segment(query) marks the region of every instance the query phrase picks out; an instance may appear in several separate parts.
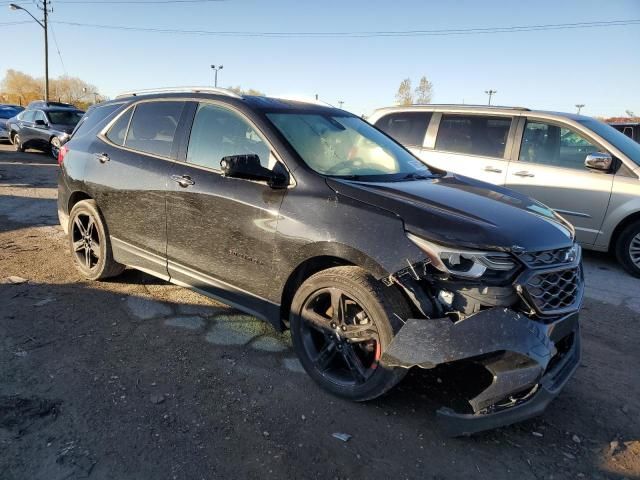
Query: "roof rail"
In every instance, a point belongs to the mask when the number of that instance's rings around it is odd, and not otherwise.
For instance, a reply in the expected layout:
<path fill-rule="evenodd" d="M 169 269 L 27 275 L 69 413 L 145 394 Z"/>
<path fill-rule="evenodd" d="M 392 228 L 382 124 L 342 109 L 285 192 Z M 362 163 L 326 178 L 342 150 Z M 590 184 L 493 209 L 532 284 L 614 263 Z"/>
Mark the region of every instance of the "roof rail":
<path fill-rule="evenodd" d="M 229 96 L 240 99 L 242 96 L 231 90 L 223 88 L 209 87 L 188 86 L 186 87 L 169 87 L 129 91 L 121 93 L 114 98 L 118 98 L 143 95 L 170 93 L 211 93 Z"/>
<path fill-rule="evenodd" d="M 491 105 L 473 104 L 413 104 L 407 106 L 412 107 L 444 107 L 467 108 L 472 108 L 495 109 L 513 110 L 522 111 L 531 111 L 528 107 L 510 106 Z M 405 106 L 396 106 L 399 108 L 403 108 Z"/>

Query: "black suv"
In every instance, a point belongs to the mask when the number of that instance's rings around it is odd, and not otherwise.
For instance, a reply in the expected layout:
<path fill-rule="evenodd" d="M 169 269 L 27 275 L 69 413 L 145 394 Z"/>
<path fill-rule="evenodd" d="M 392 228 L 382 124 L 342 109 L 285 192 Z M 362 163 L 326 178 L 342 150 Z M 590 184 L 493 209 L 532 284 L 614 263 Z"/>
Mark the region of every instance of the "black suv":
<path fill-rule="evenodd" d="M 56 102 L 44 102 L 39 101 L 30 103 L 28 108 L 7 122 L 7 127 L 9 138 L 17 150 L 21 152 L 29 148 L 52 152 L 53 156 L 57 157 L 59 149 L 84 114 L 82 110 Z"/>
<path fill-rule="evenodd" d="M 277 329 L 290 329 L 295 350 L 310 377 L 335 395 L 358 401 L 376 398 L 398 384 L 410 367 L 445 369 L 456 375 L 469 401 L 463 409 L 440 408 L 439 415 L 454 434 L 471 433 L 539 415 L 576 370 L 580 356 L 578 315 L 583 293 L 581 254 L 570 225 L 546 206 L 509 190 L 431 168 L 369 123 L 345 111 L 317 104 L 235 94 L 217 89 L 130 93 L 92 109 L 60 151 L 58 210 L 77 269 L 88 279 L 98 280 L 117 275 L 129 266 L 209 295 L 272 323 Z"/>

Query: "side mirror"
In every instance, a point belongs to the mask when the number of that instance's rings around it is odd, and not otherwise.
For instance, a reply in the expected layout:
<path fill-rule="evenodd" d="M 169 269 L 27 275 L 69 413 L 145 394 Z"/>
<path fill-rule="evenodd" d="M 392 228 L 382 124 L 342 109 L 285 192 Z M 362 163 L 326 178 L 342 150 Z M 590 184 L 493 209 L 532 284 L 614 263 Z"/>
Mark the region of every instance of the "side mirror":
<path fill-rule="evenodd" d="M 219 163 L 223 172 L 224 176 L 249 180 L 266 181 L 269 186 L 273 188 L 285 188 L 288 184 L 287 176 L 280 172 L 267 169 L 261 165 L 259 156 L 255 154 L 249 154 L 245 155 L 234 155 L 223 157 Z"/>
<path fill-rule="evenodd" d="M 40 127 L 46 127 L 46 122 L 44 120 L 38 119 L 34 121 L 35 125 L 35 126 Z"/>
<path fill-rule="evenodd" d="M 608 153 L 598 152 L 587 155 L 584 163 L 586 167 L 593 170 L 606 171 L 610 171 L 613 161 L 612 156 Z"/>

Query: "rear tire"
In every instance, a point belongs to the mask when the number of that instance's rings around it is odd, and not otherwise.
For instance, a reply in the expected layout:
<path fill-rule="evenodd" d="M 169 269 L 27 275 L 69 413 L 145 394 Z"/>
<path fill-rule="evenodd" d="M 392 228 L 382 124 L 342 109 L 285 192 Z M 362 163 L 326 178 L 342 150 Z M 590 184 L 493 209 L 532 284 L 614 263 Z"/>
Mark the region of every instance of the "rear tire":
<path fill-rule="evenodd" d="M 407 373 L 408 369 L 383 367 L 379 363 L 379 358 L 403 324 L 395 315 L 405 320 L 411 313 L 402 295 L 392 287 L 386 287 L 360 267 L 346 266 L 327 269 L 311 276 L 299 287 L 292 301 L 290 321 L 294 349 L 307 373 L 323 388 L 337 396 L 354 401 L 366 401 L 381 396 L 396 385 Z"/>
<path fill-rule="evenodd" d="M 90 280 L 100 280 L 120 275 L 126 267 L 114 261 L 110 240 L 107 229 L 98 210 L 94 200 L 84 200 L 77 203 L 72 209 L 69 216 L 68 231 L 68 241 L 75 267 L 84 277 Z"/>
<path fill-rule="evenodd" d="M 631 274 L 637 277 L 640 277 L 640 221 L 635 221 L 629 225 L 623 230 L 618 238 L 616 245 L 616 256 L 620 264 Z"/>
<path fill-rule="evenodd" d="M 20 137 L 17 133 L 13 138 L 13 143 L 16 151 L 19 152 L 24 152 L 25 150 Z"/>

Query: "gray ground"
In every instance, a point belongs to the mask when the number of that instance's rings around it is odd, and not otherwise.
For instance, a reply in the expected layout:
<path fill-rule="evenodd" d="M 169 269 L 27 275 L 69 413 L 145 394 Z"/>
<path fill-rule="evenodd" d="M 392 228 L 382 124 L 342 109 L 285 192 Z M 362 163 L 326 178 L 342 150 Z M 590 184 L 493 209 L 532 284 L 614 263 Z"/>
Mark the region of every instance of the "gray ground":
<path fill-rule="evenodd" d="M 85 283 L 74 269 L 55 212 L 55 163 L 46 155 L 34 153 L 16 154 L 6 145 L 0 146 L 0 479 L 76 479 L 345 478 L 514 478 L 525 479 L 570 478 L 640 478 L 640 328 L 640 280 L 627 276 L 607 255 L 586 253 L 587 297 L 582 315 L 584 356 L 582 366 L 561 395 L 539 419 L 468 438 L 446 439 L 435 423 L 439 382 L 424 372 L 412 372 L 394 392 L 379 400 L 360 405 L 340 400 L 318 389 L 306 375 L 292 353 L 288 336 L 276 333 L 266 324 L 191 292 L 132 270 L 109 282 Z M 334 432 L 352 435 L 347 443 L 333 437 Z"/>

